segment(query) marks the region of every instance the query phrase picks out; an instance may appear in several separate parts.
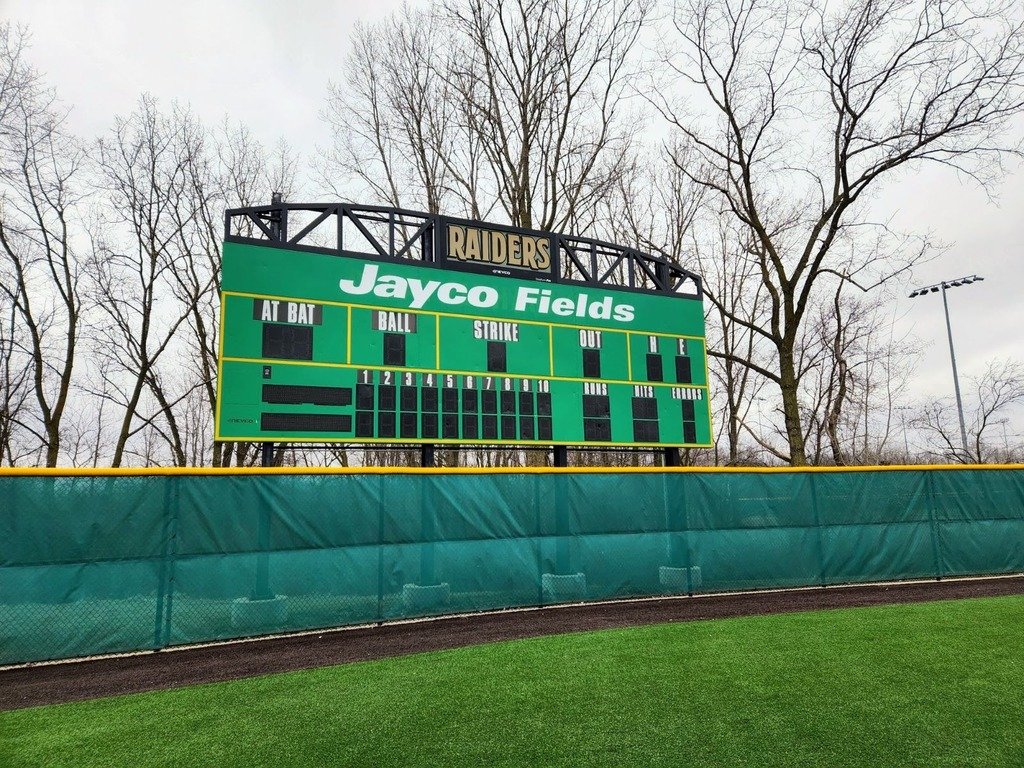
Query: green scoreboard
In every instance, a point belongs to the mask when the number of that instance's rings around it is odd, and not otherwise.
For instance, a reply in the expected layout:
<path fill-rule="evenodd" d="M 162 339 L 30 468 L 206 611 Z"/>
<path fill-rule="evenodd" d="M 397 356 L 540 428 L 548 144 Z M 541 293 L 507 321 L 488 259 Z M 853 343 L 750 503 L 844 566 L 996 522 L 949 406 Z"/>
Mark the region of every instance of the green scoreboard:
<path fill-rule="evenodd" d="M 445 260 L 430 265 L 409 259 L 378 259 L 234 241 L 224 243 L 216 439 L 238 441 L 471 444 L 518 444 L 678 447 L 712 445 L 702 299 L 659 290 L 623 289 L 539 277 L 510 260 L 529 251 L 531 269 L 551 272 L 548 242 L 500 246 L 495 239 L 488 258 L 509 260 L 509 269 L 461 269 Z M 482 257 L 463 227 L 458 259 Z"/>

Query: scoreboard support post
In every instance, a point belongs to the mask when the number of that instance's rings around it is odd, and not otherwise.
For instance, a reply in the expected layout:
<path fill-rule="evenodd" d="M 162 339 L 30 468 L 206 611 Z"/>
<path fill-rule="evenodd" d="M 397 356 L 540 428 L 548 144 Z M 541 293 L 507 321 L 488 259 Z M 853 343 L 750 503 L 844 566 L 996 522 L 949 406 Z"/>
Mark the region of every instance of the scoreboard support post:
<path fill-rule="evenodd" d="M 671 475 L 665 474 L 662 479 L 663 485 L 663 503 L 665 511 L 666 528 L 669 536 L 666 553 L 668 568 L 686 568 L 687 595 L 693 595 L 692 581 L 693 575 L 690 565 L 690 555 L 687 540 L 681 533 L 688 527 L 685 498 L 676 498 L 671 491 Z M 681 465 L 680 449 L 676 447 L 664 448 L 664 467 L 676 467 Z"/>
<path fill-rule="evenodd" d="M 571 558 L 568 539 L 566 533 L 568 526 L 568 500 L 563 483 L 568 481 L 564 476 L 556 476 L 557 485 L 555 503 L 556 527 L 557 539 L 555 557 L 555 572 L 562 575 L 569 574 L 571 569 Z M 567 467 L 567 445 L 554 445 L 553 450 L 553 466 L 558 467 Z"/>
<path fill-rule="evenodd" d="M 281 192 L 272 192 L 271 201 L 271 206 L 282 206 L 272 210 L 268 217 L 268 221 L 272 240 L 279 242 L 286 240 L 287 222 L 287 211 L 283 206 L 283 197 Z"/>
<path fill-rule="evenodd" d="M 422 444 L 420 447 L 420 451 L 421 467 L 435 467 L 435 448 L 434 444 Z"/>
<path fill-rule="evenodd" d="M 268 600 L 272 598 L 269 586 L 269 556 L 268 552 L 270 541 L 270 510 L 266 504 L 260 504 L 257 523 L 257 545 L 259 552 L 257 557 L 255 585 L 252 596 L 252 600 Z M 261 444 L 261 466 L 270 467 L 274 465 L 275 454 L 274 443 L 265 442 Z"/>
<path fill-rule="evenodd" d="M 558 467 L 567 467 L 567 446 L 561 445 L 555 445 L 553 448 L 553 466 Z"/>
<path fill-rule="evenodd" d="M 664 449 L 663 461 L 664 467 L 677 467 L 681 465 L 681 453 L 679 447 L 669 447 Z"/>
<path fill-rule="evenodd" d="M 435 533 L 434 519 L 432 511 L 434 507 L 432 495 L 432 484 L 430 478 L 426 478 L 421 493 L 421 534 L 424 542 L 420 549 L 420 585 L 425 586 L 434 585 L 436 568 L 435 547 L 433 540 Z M 435 467 L 435 444 L 423 444 L 420 451 L 421 467 Z"/>

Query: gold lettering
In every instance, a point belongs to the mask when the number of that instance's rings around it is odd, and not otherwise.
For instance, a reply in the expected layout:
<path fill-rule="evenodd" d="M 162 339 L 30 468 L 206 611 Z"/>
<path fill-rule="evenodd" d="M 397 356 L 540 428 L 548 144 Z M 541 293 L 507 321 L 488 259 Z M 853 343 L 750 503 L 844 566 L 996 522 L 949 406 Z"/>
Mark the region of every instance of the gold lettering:
<path fill-rule="evenodd" d="M 465 260 L 474 260 L 479 261 L 481 256 L 480 251 L 480 230 L 473 228 L 467 228 L 466 233 Z"/>
<path fill-rule="evenodd" d="M 537 238 L 524 236 L 522 239 L 522 258 L 523 266 L 535 270 L 537 269 L 535 258 L 536 250 Z"/>
<path fill-rule="evenodd" d="M 453 225 L 449 225 L 449 258 L 453 257 L 464 261 L 467 257 L 464 250 L 465 242 L 465 228 Z"/>
<path fill-rule="evenodd" d="M 507 241 L 505 233 L 498 231 L 492 231 L 491 235 L 492 242 L 491 261 L 496 264 L 505 264 L 507 260 Z"/>
<path fill-rule="evenodd" d="M 543 271 L 547 271 L 550 266 L 550 240 L 547 238 L 538 238 L 537 247 L 536 269 Z"/>
<path fill-rule="evenodd" d="M 528 268 L 537 271 L 549 271 L 551 265 L 550 238 L 518 234 L 480 228 L 448 225 L 448 256 L 463 261 L 471 260 L 494 264 Z"/>
<path fill-rule="evenodd" d="M 489 236 L 489 232 L 485 230 L 479 230 L 481 245 L 481 255 L 480 260 L 484 262 L 488 262 L 492 261 L 491 237 Z"/>
<path fill-rule="evenodd" d="M 521 251 L 521 236 L 518 234 L 510 233 L 508 236 L 508 255 L 507 253 L 508 264 L 512 266 L 522 266 Z"/>

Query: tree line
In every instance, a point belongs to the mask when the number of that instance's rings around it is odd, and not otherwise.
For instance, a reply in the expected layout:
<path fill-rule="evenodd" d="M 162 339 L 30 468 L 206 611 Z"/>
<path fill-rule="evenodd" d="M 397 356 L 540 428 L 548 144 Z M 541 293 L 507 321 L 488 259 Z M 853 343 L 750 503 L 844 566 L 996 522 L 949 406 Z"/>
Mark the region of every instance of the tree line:
<path fill-rule="evenodd" d="M 1005 433 L 1007 414 L 1024 400 L 1024 367 L 1018 360 L 993 361 L 968 389 L 969 446 L 965 452 L 949 401 L 915 402 L 907 388 L 917 352 L 914 340 L 895 336 L 894 301 L 915 267 L 941 250 L 927 235 L 872 213 L 876 191 L 931 163 L 992 190 L 1020 151 L 1019 116 L 1024 110 L 1024 31 L 1021 8 L 1004 0 L 681 0 L 666 6 L 647 0 L 436 0 L 354 29 L 344 69 L 325 95 L 320 114 L 330 142 L 314 157 L 303 161 L 283 143 L 267 148 L 239 123 L 206 124 L 185 106 L 161 104 L 146 94 L 100 138 L 73 136 L 66 106 L 31 65 L 28 31 L 4 24 L 0 31 L 0 463 L 11 465 L 243 465 L 257 462 L 257 446 L 212 442 L 219 338 L 219 270 L 224 208 L 268 203 L 275 191 L 287 200 L 327 196 L 599 237 L 661 254 L 704 277 L 715 449 L 685 452 L 687 463 L 860 463 L 927 460 L 982 461 L 1020 459 L 1019 440 Z M 415 463 L 410 451 L 367 452 L 338 449 L 281 453 L 280 460 L 299 463 Z M 442 460 L 513 465 L 525 459 L 517 451 L 447 453 Z M 622 453 L 615 462 L 647 462 L 650 456 Z M 609 459 L 581 453 L 576 463 Z"/>

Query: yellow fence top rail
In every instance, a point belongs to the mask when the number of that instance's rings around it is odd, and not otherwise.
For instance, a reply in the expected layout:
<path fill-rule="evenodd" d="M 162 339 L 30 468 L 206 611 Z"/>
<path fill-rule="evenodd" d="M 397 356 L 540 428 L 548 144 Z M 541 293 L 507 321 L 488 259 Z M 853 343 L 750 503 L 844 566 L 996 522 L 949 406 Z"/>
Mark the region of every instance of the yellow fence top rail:
<path fill-rule="evenodd" d="M 805 473 L 827 473 L 958 470 L 1024 470 L 1024 464 L 951 464 L 943 465 L 831 466 L 785 467 L 619 467 L 611 466 L 589 467 L 300 467 L 154 467 L 128 468 L 76 468 L 0 467 L 0 477 L 114 477 L 155 476 L 250 476 L 273 475 L 383 475 L 388 474 L 441 475 L 532 474 L 681 474 L 750 473 L 768 474 Z"/>

